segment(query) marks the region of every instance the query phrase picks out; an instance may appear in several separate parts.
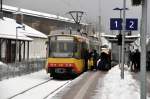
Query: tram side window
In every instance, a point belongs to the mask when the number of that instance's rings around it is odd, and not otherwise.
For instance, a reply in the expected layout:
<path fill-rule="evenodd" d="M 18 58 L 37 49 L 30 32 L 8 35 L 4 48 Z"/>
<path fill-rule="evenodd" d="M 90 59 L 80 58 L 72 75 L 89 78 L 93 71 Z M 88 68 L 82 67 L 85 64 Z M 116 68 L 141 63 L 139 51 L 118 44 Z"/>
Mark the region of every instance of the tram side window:
<path fill-rule="evenodd" d="M 75 43 L 74 46 L 74 57 L 77 58 L 81 58 L 81 44 L 79 43 Z"/>
<path fill-rule="evenodd" d="M 63 41 L 59 42 L 51 42 L 50 55 L 50 56 L 55 57 L 72 57 L 73 55 L 73 42 Z"/>
<path fill-rule="evenodd" d="M 73 52 L 77 52 L 77 50 L 78 46 L 77 48 L 78 43 L 74 43 L 74 45 Z"/>
<path fill-rule="evenodd" d="M 81 58 L 84 59 L 85 50 L 89 49 L 88 48 L 88 45 L 84 42 L 82 42 L 81 53 L 82 51 Z"/>
<path fill-rule="evenodd" d="M 64 52 L 65 53 L 72 52 L 73 51 L 72 42 L 59 42 L 59 49 L 58 47 L 59 51 L 60 52 Z"/>
<path fill-rule="evenodd" d="M 53 43 L 55 42 L 50 42 L 49 45 L 49 56 L 52 56 L 53 50 L 56 50 L 57 49 L 55 44 Z"/>

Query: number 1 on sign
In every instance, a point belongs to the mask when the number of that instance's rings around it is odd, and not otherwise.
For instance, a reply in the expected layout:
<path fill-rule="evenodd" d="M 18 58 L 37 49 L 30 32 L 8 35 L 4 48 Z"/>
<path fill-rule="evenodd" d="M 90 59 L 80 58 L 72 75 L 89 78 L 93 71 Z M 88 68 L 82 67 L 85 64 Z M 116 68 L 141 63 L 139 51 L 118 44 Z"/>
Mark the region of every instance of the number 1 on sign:
<path fill-rule="evenodd" d="M 115 21 L 115 25 L 117 29 L 118 26 L 118 21 Z"/>
<path fill-rule="evenodd" d="M 110 21 L 110 29 L 113 30 L 121 30 L 122 28 L 122 19 L 120 18 L 111 18 Z"/>

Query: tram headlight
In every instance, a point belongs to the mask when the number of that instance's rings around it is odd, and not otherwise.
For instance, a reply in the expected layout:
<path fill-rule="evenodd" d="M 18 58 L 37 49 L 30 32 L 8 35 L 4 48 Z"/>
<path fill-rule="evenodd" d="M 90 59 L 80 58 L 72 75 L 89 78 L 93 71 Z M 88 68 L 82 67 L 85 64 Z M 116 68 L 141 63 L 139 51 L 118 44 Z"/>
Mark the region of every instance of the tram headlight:
<path fill-rule="evenodd" d="M 51 63 L 49 63 L 48 66 L 53 67 L 53 64 Z"/>
<path fill-rule="evenodd" d="M 70 66 L 68 65 L 70 64 L 65 64 L 66 67 Z"/>
<path fill-rule="evenodd" d="M 69 67 L 73 66 L 71 65 L 73 64 L 69 64 Z"/>

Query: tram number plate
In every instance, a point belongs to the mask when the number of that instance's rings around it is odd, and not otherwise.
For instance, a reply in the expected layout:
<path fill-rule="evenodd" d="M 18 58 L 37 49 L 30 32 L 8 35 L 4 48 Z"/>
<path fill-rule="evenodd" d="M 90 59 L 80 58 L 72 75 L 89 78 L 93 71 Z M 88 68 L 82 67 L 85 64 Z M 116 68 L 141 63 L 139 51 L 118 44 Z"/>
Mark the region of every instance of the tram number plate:
<path fill-rule="evenodd" d="M 66 71 L 66 69 L 62 68 L 56 68 L 55 71 L 57 73 L 65 73 Z"/>

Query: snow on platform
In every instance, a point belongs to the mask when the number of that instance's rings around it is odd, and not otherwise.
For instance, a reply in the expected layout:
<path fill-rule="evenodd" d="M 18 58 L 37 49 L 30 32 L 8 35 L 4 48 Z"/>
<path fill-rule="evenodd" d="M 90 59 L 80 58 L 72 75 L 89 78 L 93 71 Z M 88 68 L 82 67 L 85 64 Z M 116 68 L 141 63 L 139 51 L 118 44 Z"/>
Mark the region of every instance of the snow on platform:
<path fill-rule="evenodd" d="M 124 78 L 125 79 L 121 79 L 120 74 L 121 74 L 121 70 L 120 70 L 118 65 L 114 67 L 106 74 L 107 75 L 103 78 L 105 79 L 103 80 L 104 81 L 99 80 L 99 85 L 97 86 L 96 95 L 92 98 L 95 99 L 140 99 L 140 86 L 137 80 L 133 79 L 131 72 L 126 68 L 128 67 L 125 67 Z M 103 87 L 98 87 L 100 86 L 103 81 L 103 83 Z M 147 99 L 150 99 L 150 97 L 147 97 Z"/>
<path fill-rule="evenodd" d="M 91 99 L 140 99 L 140 87 L 138 81 L 133 78 L 131 72 L 127 71 L 129 70 L 125 68 L 125 78 L 123 79 L 121 79 L 120 74 L 120 70 L 118 66 L 115 66 L 109 71 L 108 72 L 105 76 L 103 80 L 104 81 L 100 80 L 95 91 L 95 95 L 91 97 L 93 98 Z M 0 81 L 0 99 L 6 99 L 12 96 L 17 93 L 21 92 L 35 85 L 45 81 L 49 79 L 50 79 L 48 74 L 46 74 L 45 70 L 43 70 L 41 71 L 27 75 Z M 50 90 L 54 89 L 55 85 L 56 85 L 60 82 L 54 82 L 53 85 L 54 86 L 50 88 Z M 40 93 L 38 94 L 36 99 L 42 99 L 38 97 L 43 94 L 42 89 Z M 22 96 L 21 97 L 23 99 L 27 98 L 23 96 Z M 84 77 L 85 76 L 80 76 L 80 78 Z M 147 99 L 150 99 L 150 97 L 147 97 Z M 101 84 L 103 84 L 102 88 L 101 85 Z M 32 93 L 31 97 L 33 95 Z M 28 98 L 30 97 L 29 95 Z M 86 74 L 85 72 L 84 74 Z M 19 97 L 17 98 L 18 99 Z"/>

